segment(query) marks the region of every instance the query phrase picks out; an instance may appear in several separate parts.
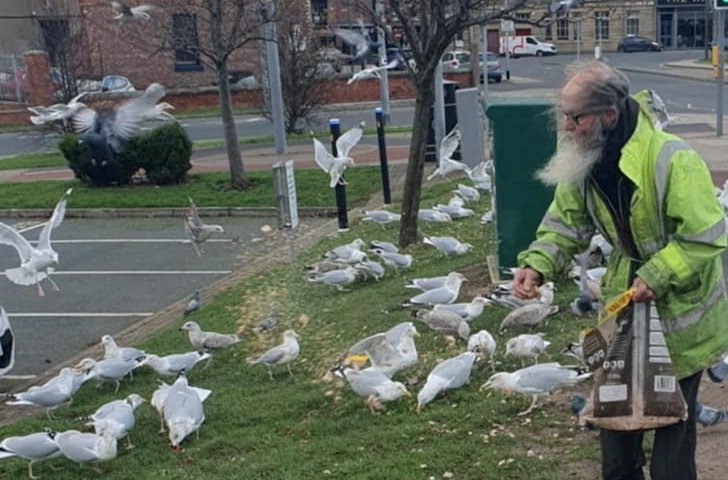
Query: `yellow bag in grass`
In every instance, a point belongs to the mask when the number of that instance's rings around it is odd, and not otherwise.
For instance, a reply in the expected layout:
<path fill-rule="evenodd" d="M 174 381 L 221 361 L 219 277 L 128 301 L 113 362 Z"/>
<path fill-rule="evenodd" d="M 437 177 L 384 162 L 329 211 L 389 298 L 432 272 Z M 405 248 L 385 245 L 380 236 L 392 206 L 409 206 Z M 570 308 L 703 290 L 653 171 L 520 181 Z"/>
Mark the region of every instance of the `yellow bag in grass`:
<path fill-rule="evenodd" d="M 687 408 L 674 371 L 657 310 L 653 304 L 641 303 L 631 303 L 629 291 L 617 298 L 620 303 L 616 309 L 611 301 L 605 308 L 605 319 L 596 327 L 585 332 L 583 343 L 584 357 L 594 373 L 595 383 L 591 398 L 590 405 L 584 415 L 586 420 L 601 428 L 620 431 L 632 431 L 657 428 L 676 423 L 687 418 Z M 625 303 L 624 294 L 629 297 Z"/>

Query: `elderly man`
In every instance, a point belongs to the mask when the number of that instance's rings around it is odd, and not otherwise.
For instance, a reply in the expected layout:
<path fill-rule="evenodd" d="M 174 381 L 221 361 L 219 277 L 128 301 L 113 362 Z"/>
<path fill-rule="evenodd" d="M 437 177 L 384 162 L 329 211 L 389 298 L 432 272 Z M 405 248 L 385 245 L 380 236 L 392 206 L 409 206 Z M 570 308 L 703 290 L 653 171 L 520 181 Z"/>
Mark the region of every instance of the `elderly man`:
<path fill-rule="evenodd" d="M 695 479 L 695 412 L 697 391 L 703 369 L 718 358 L 728 344 L 728 309 L 720 257 L 727 242 L 722 210 L 716 199 L 710 174 L 698 154 L 678 138 L 656 128 L 650 111 L 648 91 L 629 96 L 629 81 L 623 73 L 600 61 L 569 66 L 567 82 L 561 91 L 557 109 L 563 121 L 557 152 L 539 173 L 541 180 L 556 187 L 554 198 L 537 231 L 535 241 L 518 256 L 519 268 L 513 280 L 513 291 L 518 297 L 527 298 L 537 295 L 537 286 L 562 271 L 571 257 L 586 248 L 593 233 L 598 230 L 614 247 L 603 282 L 602 293 L 606 299 L 633 286 L 636 290 L 632 299 L 636 302 L 655 302 L 666 333 L 666 339 L 684 397 L 688 404 L 688 420 L 656 430 L 650 468 L 652 480 Z M 603 479 L 608 480 L 643 479 L 642 432 L 621 432 L 602 430 L 601 437 Z"/>

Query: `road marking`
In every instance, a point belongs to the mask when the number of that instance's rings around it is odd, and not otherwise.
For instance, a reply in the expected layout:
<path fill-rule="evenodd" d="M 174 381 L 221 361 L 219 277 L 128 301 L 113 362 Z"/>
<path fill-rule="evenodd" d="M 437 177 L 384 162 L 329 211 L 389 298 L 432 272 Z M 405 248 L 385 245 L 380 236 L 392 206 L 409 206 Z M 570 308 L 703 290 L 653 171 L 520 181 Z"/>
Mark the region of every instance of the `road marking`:
<path fill-rule="evenodd" d="M 119 313 L 97 312 L 51 312 L 33 313 L 26 312 L 22 313 L 8 313 L 8 317 L 88 317 L 145 317 L 152 316 L 154 312 L 137 312 Z"/>
<path fill-rule="evenodd" d="M 4 380 L 27 380 L 32 379 L 37 377 L 38 376 L 34 374 L 30 374 L 28 375 L 3 375 L 2 378 Z"/>
<path fill-rule="evenodd" d="M 170 239 L 137 239 L 131 238 L 129 239 L 80 239 L 52 240 L 51 244 L 73 244 L 96 243 L 186 243 L 188 244 L 192 242 L 187 239 L 172 238 Z M 208 239 L 206 243 L 232 243 L 233 239 Z M 29 243 L 38 243 L 34 240 Z"/>
<path fill-rule="evenodd" d="M 148 271 L 142 270 L 130 270 L 108 271 L 57 271 L 59 270 L 53 272 L 53 276 L 64 275 L 222 275 L 231 273 L 231 270 L 201 270 L 197 271 L 157 270 L 152 270 Z"/>

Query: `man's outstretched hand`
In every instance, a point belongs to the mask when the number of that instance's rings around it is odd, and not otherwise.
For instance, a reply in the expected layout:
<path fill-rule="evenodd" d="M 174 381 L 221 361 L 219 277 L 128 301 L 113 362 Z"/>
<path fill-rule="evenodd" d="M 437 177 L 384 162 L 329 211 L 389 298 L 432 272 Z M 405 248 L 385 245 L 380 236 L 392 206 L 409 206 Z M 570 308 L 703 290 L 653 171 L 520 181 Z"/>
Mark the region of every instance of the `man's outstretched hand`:
<path fill-rule="evenodd" d="M 540 292 L 538 288 L 540 284 L 540 274 L 531 268 L 526 267 L 516 271 L 512 284 L 513 293 L 517 298 L 526 299 L 536 298 L 540 296 Z"/>
<path fill-rule="evenodd" d="M 636 290 L 632 297 L 632 300 L 637 303 L 642 302 L 649 302 L 655 298 L 655 294 L 643 280 L 638 277 L 633 281 L 632 287 L 636 289 Z"/>

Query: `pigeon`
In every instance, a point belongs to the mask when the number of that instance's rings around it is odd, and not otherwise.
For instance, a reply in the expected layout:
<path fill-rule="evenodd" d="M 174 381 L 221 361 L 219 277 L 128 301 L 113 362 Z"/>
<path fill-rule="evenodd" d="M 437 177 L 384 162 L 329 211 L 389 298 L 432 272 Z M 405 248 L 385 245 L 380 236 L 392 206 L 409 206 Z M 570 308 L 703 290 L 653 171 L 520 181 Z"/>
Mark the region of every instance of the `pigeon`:
<path fill-rule="evenodd" d="M 295 330 L 289 329 L 283 332 L 283 342 L 276 346 L 259 355 L 255 355 L 247 358 L 246 362 L 250 364 L 261 364 L 266 366 L 268 370 L 268 374 L 271 380 L 273 380 L 272 367 L 279 365 L 286 365 L 290 376 L 293 377 L 290 365 L 298 356 L 300 351 L 300 347 L 297 340 L 299 337 Z"/>
<path fill-rule="evenodd" d="M 198 363 L 210 358 L 210 353 L 201 351 L 192 351 L 190 352 L 160 356 L 152 354 L 147 354 L 141 362 L 141 365 L 146 365 L 150 367 L 158 374 L 164 376 L 177 376 L 181 371 L 188 372 Z"/>
<path fill-rule="evenodd" d="M 165 431 L 164 405 L 168 397 L 172 385 L 160 381 L 159 386 L 153 393 L 149 404 L 156 410 L 160 418 L 160 428 L 159 433 L 164 433 Z M 201 388 L 187 385 L 188 387 L 194 391 L 199 397 L 201 402 L 204 402 L 211 393 L 211 390 Z M 178 376 L 185 374 L 181 372 Z"/>
<path fill-rule="evenodd" d="M 188 338 L 192 346 L 196 349 L 206 351 L 225 348 L 241 341 L 241 337 L 235 334 L 225 334 L 209 331 L 202 331 L 198 323 L 192 321 L 188 321 L 179 328 L 188 332 Z"/>
<path fill-rule="evenodd" d="M 411 267 L 413 260 L 412 254 L 402 254 L 394 252 L 387 252 L 380 249 L 374 249 L 373 252 L 380 257 L 383 262 L 388 266 L 395 269 L 398 274 L 400 270 L 406 269 Z"/>
<path fill-rule="evenodd" d="M 501 332 L 506 329 L 515 326 L 519 326 L 531 328 L 535 328 L 542 324 L 551 316 L 559 312 L 559 307 L 556 305 L 534 304 L 529 304 L 517 308 L 508 313 L 503 319 L 499 329 Z"/>
<path fill-rule="evenodd" d="M 111 421 L 100 420 L 96 425 L 97 431 L 103 432 L 101 434 L 93 433 L 82 433 L 76 430 L 70 430 L 56 434 L 54 440 L 63 456 L 76 463 L 95 463 L 110 460 L 117 456 L 117 440 L 115 436 L 115 427 Z"/>
<path fill-rule="evenodd" d="M 199 294 L 199 290 L 196 290 L 193 295 L 190 299 L 183 313 L 184 316 L 187 316 L 192 313 L 196 311 L 200 308 L 201 304 L 200 296 Z"/>
<path fill-rule="evenodd" d="M 361 360 L 370 362 L 370 366 L 364 370 L 368 371 L 375 371 L 383 374 L 390 378 L 396 373 L 416 363 L 418 356 L 414 340 L 419 334 L 412 322 L 403 322 L 396 325 L 385 332 L 375 334 L 360 340 L 347 350 L 345 357 L 347 361 Z"/>
<path fill-rule="evenodd" d="M 366 254 L 360 250 L 367 244 L 362 240 L 358 238 L 349 243 L 336 247 L 331 250 L 324 253 L 323 257 L 332 261 L 338 261 L 348 263 L 356 263 L 362 261 L 366 256 Z"/>
<path fill-rule="evenodd" d="M 95 178 L 102 178 L 101 176 L 114 160 L 114 156 L 124 151 L 127 141 L 141 132 L 144 121 L 160 99 L 166 94 L 165 88 L 157 83 L 151 83 L 141 95 L 126 101 L 114 110 L 100 113 L 88 107 L 80 109 L 72 118 L 74 129 L 79 135 L 79 141 L 87 146 L 90 152 L 92 165 L 96 166 L 100 171 L 93 173 Z"/>
<path fill-rule="evenodd" d="M 513 355 L 522 359 L 533 357 L 537 363 L 539 357 L 552 342 L 545 341 L 541 334 L 521 334 L 516 337 L 510 338 L 506 343 L 506 355 Z"/>
<path fill-rule="evenodd" d="M 134 7 L 130 7 L 122 2 L 120 1 L 112 1 L 111 4 L 113 9 L 116 14 L 113 18 L 114 20 L 118 20 L 120 24 L 127 22 L 143 20 L 148 22 L 151 18 L 148 12 L 156 8 L 154 5 L 148 4 L 141 5 Z"/>
<path fill-rule="evenodd" d="M 363 59 L 368 55 L 372 47 L 376 47 L 380 44 L 372 42 L 368 31 L 365 27 L 363 21 L 358 19 L 359 28 L 359 32 L 352 30 L 340 28 L 334 28 L 333 30 L 334 34 L 340 38 L 344 42 L 354 48 L 355 53 L 350 63 L 354 64 Z"/>
<path fill-rule="evenodd" d="M 474 184 L 475 188 L 482 191 L 490 191 L 492 186 L 492 181 L 490 176 L 487 172 L 487 162 L 481 162 L 473 168 L 468 175 L 470 179 Z"/>
<path fill-rule="evenodd" d="M 452 222 L 452 217 L 447 213 L 432 209 L 420 209 L 418 212 L 418 220 L 430 222 L 434 222 L 443 223 Z"/>
<path fill-rule="evenodd" d="M 587 264 L 587 255 L 583 254 L 581 255 L 576 255 L 575 259 L 579 268 L 578 284 L 579 286 L 578 297 L 570 303 L 570 309 L 575 315 L 580 317 L 599 309 L 597 297 L 589 287 L 588 283 Z"/>
<path fill-rule="evenodd" d="M 370 242 L 370 247 L 373 251 L 373 249 L 379 249 L 391 253 L 399 253 L 399 248 L 395 245 L 389 242 L 383 241 L 378 241 L 374 240 Z"/>
<path fill-rule="evenodd" d="M 197 207 L 191 198 L 188 197 L 190 207 L 184 218 L 184 229 L 186 235 L 199 257 L 205 252 L 202 246 L 212 235 L 217 233 L 222 234 L 226 233 L 221 225 L 215 224 L 205 224 L 199 216 Z"/>
<path fill-rule="evenodd" d="M 10 371 L 14 367 L 15 359 L 15 341 L 11 326 L 6 312 L 2 306 L 0 306 L 0 377 Z"/>
<path fill-rule="evenodd" d="M 98 408 L 94 413 L 87 418 L 87 425 L 94 426 L 97 435 L 102 435 L 105 429 L 111 430 L 116 440 L 127 437 L 127 448 L 131 449 L 133 446 L 128 435 L 129 431 L 134 427 L 135 423 L 134 413 L 137 407 L 146 401 L 140 395 L 133 393 L 122 400 L 114 400 L 107 403 Z"/>
<path fill-rule="evenodd" d="M 276 327 L 277 323 L 278 316 L 276 308 L 272 308 L 269 314 L 265 317 L 258 321 L 252 329 L 254 333 L 270 332 Z"/>
<path fill-rule="evenodd" d="M 65 215 L 66 204 L 73 189 L 69 188 L 56 205 L 50 219 L 46 223 L 40 233 L 37 247 L 33 247 L 23 236 L 10 226 L 0 222 L 0 244 L 12 245 L 17 251 L 21 261 L 20 267 L 6 269 L 5 274 L 10 281 L 19 285 L 30 285 L 37 284 L 39 297 L 45 295 L 40 283 L 43 279 L 47 279 L 55 290 L 59 291 L 58 287 L 49 276 L 59 262 L 58 253 L 54 251 L 51 245 L 51 232 L 62 223 Z"/>
<path fill-rule="evenodd" d="M 468 382 L 473 365 L 476 361 L 477 357 L 475 353 L 468 351 L 440 363 L 432 370 L 428 376 L 425 384 L 417 396 L 417 412 L 419 413 L 424 405 L 432 401 L 438 393 L 442 391 L 455 389 L 459 388 Z"/>
<path fill-rule="evenodd" d="M 73 98 L 66 104 L 61 103 L 52 105 L 49 107 L 35 106 L 26 108 L 35 115 L 30 116 L 30 121 L 35 125 L 40 125 L 56 121 L 66 122 L 70 119 L 80 110 L 87 107 L 80 101 L 88 92 L 83 92 Z"/>
<path fill-rule="evenodd" d="M 517 415 L 525 415 L 531 412 L 536 405 L 540 395 L 546 394 L 564 386 L 572 385 L 591 377 L 591 373 L 581 373 L 576 369 L 555 363 L 536 364 L 513 372 L 500 372 L 493 374 L 480 389 L 488 389 L 492 388 L 532 395 L 533 399 L 531 405 L 525 410 Z"/>
<path fill-rule="evenodd" d="M 141 359 L 145 357 L 146 353 L 142 350 L 130 347 L 119 347 L 111 335 L 102 335 L 101 342 L 104 348 L 104 359 L 115 359 L 123 361 L 132 361 Z"/>
<path fill-rule="evenodd" d="M 461 131 L 459 125 L 455 125 L 451 131 L 442 140 L 439 149 L 438 167 L 426 179 L 428 182 L 437 176 L 444 178 L 451 173 L 461 171 L 469 174 L 470 170 L 465 163 L 451 159 L 457 149 L 461 139 Z"/>
<path fill-rule="evenodd" d="M 354 282 L 357 277 L 357 268 L 349 266 L 341 270 L 334 270 L 318 275 L 311 276 L 307 280 L 313 283 L 321 283 L 335 287 L 340 291 L 348 291 L 343 287 Z"/>
<path fill-rule="evenodd" d="M 719 383 L 723 381 L 728 375 L 728 353 L 725 353 L 720 361 L 715 363 L 708 368 L 707 371 L 709 378 L 714 382 Z"/>
<path fill-rule="evenodd" d="M 342 134 L 336 141 L 336 150 L 337 156 L 335 157 L 327 151 L 325 146 L 316 138 L 312 136 L 314 147 L 314 160 L 319 167 L 330 176 L 329 188 L 333 188 L 340 184 L 347 185 L 342 176 L 347 167 L 355 165 L 353 159 L 349 157 L 349 153 L 354 146 L 361 140 L 363 133 L 362 128 L 355 127 Z"/>
<path fill-rule="evenodd" d="M 472 246 L 470 243 L 463 243 L 453 237 L 445 236 L 446 237 L 428 236 L 424 236 L 423 243 L 433 246 L 445 256 L 458 255 L 465 254 Z"/>
<path fill-rule="evenodd" d="M 447 334 L 456 334 L 462 339 L 467 341 L 470 335 L 470 326 L 465 320 L 454 312 L 446 310 L 421 310 L 416 313 L 416 318 L 424 323 L 433 330 Z"/>
<path fill-rule="evenodd" d="M 384 410 L 383 403 L 396 400 L 403 396 L 411 396 L 405 385 L 401 382 L 393 381 L 383 373 L 375 371 L 365 371 L 348 368 L 337 367 L 333 370 L 340 373 L 347 381 L 354 392 L 359 396 L 365 398 L 365 402 L 373 414 L 377 410 Z"/>
<path fill-rule="evenodd" d="M 472 202 L 476 202 L 480 200 L 480 194 L 477 188 L 475 188 L 462 184 L 458 184 L 456 189 L 451 191 L 461 197 L 464 200 L 469 203 Z"/>
<path fill-rule="evenodd" d="M 364 217 L 362 217 L 362 221 L 371 221 L 380 225 L 384 228 L 386 224 L 400 221 L 402 215 L 397 214 L 384 210 L 370 210 L 364 212 Z"/>
<path fill-rule="evenodd" d="M 173 449 L 178 449 L 181 442 L 192 433 L 198 432 L 201 425 L 205 419 L 203 408 L 203 401 L 198 392 L 190 387 L 184 374 L 180 374 L 170 387 L 166 394 L 162 410 L 164 420 L 168 430 L 168 438 Z"/>
<path fill-rule="evenodd" d="M 486 330 L 480 330 L 474 334 L 470 335 L 467 341 L 467 350 L 473 352 L 480 353 L 489 357 L 491 365 L 493 365 L 493 358 L 496 348 L 496 343 L 492 335 Z"/>
<path fill-rule="evenodd" d="M 383 66 L 370 66 L 359 71 L 353 74 L 351 78 L 347 81 L 347 85 L 351 85 L 350 84 L 360 80 L 377 78 L 375 79 L 381 79 L 381 70 L 388 70 L 396 67 L 399 63 L 399 59 L 395 59 Z"/>
<path fill-rule="evenodd" d="M 728 412 L 725 410 L 718 409 L 696 402 L 695 413 L 696 421 L 704 427 L 712 426 L 724 422 L 728 421 Z"/>
<path fill-rule="evenodd" d="M 585 420 L 583 415 L 588 403 L 586 398 L 582 394 L 575 392 L 568 397 L 570 410 L 573 416 L 577 419 L 577 424 L 584 429 L 592 429 L 595 427 L 593 425 Z"/>
<path fill-rule="evenodd" d="M 91 358 L 85 358 L 75 367 L 86 372 L 86 380 L 96 379 L 99 383 L 99 387 L 104 382 L 111 382 L 115 384 L 115 392 L 118 392 L 121 379 L 128 374 L 130 375 L 133 370 L 141 365 L 141 360 L 136 359 L 128 360 L 122 360 L 111 358 L 98 361 Z"/>
<path fill-rule="evenodd" d="M 13 436 L 3 439 L 0 443 L 0 459 L 16 456 L 28 460 L 28 475 L 30 479 L 38 479 L 33 473 L 32 467 L 34 463 L 43 460 L 56 457 L 61 455 L 58 445 L 54 441 L 56 433 L 49 430 L 42 432 L 34 433 L 22 436 Z"/>
<path fill-rule="evenodd" d="M 487 298 L 480 296 L 476 296 L 469 302 L 460 303 L 442 304 L 434 305 L 433 310 L 448 310 L 456 313 L 462 317 L 465 320 L 469 322 L 478 317 L 482 314 L 485 306 L 494 303 Z"/>
<path fill-rule="evenodd" d="M 409 299 L 403 306 L 422 305 L 432 305 L 453 303 L 457 299 L 461 285 L 466 280 L 464 275 L 458 272 L 451 272 L 448 275 L 444 285 L 441 287 L 423 292 Z"/>

